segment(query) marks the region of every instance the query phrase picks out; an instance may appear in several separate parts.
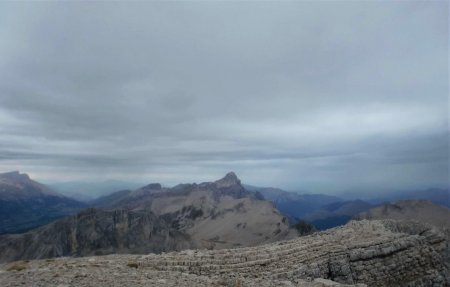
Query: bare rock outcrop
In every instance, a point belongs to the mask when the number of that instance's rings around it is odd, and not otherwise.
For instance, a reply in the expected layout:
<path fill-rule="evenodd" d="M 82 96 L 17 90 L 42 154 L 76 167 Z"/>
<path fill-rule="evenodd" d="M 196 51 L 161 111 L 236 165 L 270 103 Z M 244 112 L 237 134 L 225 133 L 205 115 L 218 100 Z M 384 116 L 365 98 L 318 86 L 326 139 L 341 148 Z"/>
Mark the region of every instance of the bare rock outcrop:
<path fill-rule="evenodd" d="M 48 286 L 50 281 L 53 285 L 90 286 L 121 286 L 125 285 L 142 286 L 366 286 L 449 286 L 450 280 L 449 263 L 445 261 L 443 254 L 445 238 L 441 232 L 432 226 L 415 222 L 385 220 L 381 221 L 352 221 L 344 226 L 287 241 L 278 242 L 254 247 L 216 250 L 188 250 L 157 255 L 153 254 L 137 256 L 127 255 L 119 255 L 85 258 L 64 258 L 48 261 L 14 262 L 0 266 L 0 283 L 4 286 L 28 285 L 32 282 L 34 286 Z"/>
<path fill-rule="evenodd" d="M 372 286 L 446 286 L 450 284 L 449 267 L 444 257 L 445 245 L 445 238 L 442 233 L 430 226 L 412 222 L 380 221 L 353 221 L 342 227 L 300 238 L 257 247 L 209 251 L 187 251 L 159 256 L 150 255 L 141 259 L 140 265 L 163 271 L 178 271 L 204 275 L 238 274 L 244 277 L 262 277 L 270 279 L 295 281 L 296 279 L 315 278 L 324 278 L 347 284 L 363 283 Z"/>
<path fill-rule="evenodd" d="M 296 286 L 303 287 L 364 287 L 364 284 L 341 284 L 337 282 L 325 279 L 300 279 L 295 281 L 233 276 L 201 275 L 178 271 L 164 272 L 138 266 L 135 260 L 139 259 L 134 256 L 120 255 L 105 256 L 88 258 L 61 258 L 54 260 L 43 260 L 26 262 L 22 261 L 6 265 L 0 267 L 0 283 L 2 287 L 28 286 L 41 287 L 53 286 L 62 287 L 74 286 L 81 287 L 120 287 L 124 286 L 143 287 L 190 287 L 194 286 L 215 287 L 242 287 L 246 286 L 257 287 L 292 287 Z"/>
<path fill-rule="evenodd" d="M 37 259 L 66 256 L 83 256 L 119 253 L 134 253 L 143 254 L 152 252 L 156 253 L 166 251 L 180 250 L 192 247 L 189 236 L 176 230 L 170 226 L 170 222 L 158 217 L 148 210 L 132 211 L 122 210 L 106 211 L 94 209 L 86 209 L 78 214 L 59 220 L 37 229 L 23 234 L 0 235 L 0 262 L 4 262 L 22 259 Z"/>

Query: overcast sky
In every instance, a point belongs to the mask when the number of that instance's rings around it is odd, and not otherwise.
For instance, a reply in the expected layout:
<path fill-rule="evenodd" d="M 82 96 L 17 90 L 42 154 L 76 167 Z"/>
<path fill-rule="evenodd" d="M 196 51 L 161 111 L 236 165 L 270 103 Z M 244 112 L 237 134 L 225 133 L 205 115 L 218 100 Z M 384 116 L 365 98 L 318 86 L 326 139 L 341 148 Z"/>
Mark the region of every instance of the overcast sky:
<path fill-rule="evenodd" d="M 310 2 L 95 2 L 30 2 L 10 3 L 1 1 L 0 9 L 0 171 L 19 170 L 44 181 L 121 179 L 170 184 L 215 180 L 233 169 L 245 183 L 289 189 L 331 193 L 349 190 L 401 189 L 449 186 L 448 70 L 448 1 Z"/>

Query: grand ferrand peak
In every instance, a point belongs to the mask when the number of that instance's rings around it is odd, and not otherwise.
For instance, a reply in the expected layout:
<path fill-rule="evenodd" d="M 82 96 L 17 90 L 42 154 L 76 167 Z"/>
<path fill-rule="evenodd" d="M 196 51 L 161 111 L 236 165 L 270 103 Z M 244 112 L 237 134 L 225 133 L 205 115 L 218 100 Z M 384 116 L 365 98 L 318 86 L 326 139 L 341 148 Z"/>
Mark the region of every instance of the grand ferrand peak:
<path fill-rule="evenodd" d="M 220 188 L 232 187 L 233 186 L 240 185 L 241 183 L 240 179 L 238 178 L 234 172 L 229 172 L 221 179 L 215 182 L 217 187 Z"/>

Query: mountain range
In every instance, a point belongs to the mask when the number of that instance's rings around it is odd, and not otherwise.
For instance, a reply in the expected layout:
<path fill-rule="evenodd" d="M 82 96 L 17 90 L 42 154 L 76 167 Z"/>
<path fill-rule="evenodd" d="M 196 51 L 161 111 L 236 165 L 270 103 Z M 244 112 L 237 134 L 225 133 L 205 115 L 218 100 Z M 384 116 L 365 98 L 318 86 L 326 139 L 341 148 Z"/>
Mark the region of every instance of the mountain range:
<path fill-rule="evenodd" d="M 0 175 L 0 234 L 22 232 L 42 225 L 61 217 L 75 213 L 81 209 L 87 207 L 84 203 L 71 199 L 56 192 L 44 185 L 33 180 L 26 174 L 22 174 L 16 171 L 12 172 L 2 173 Z"/>
<path fill-rule="evenodd" d="M 23 233 L 0 235 L 0 280 L 14 287 L 17 281 L 29 286 L 35 280 L 44 286 L 56 282 L 90 286 L 102 284 L 113 285 L 117 282 L 125 282 L 136 271 L 147 270 L 162 280 L 158 286 L 164 286 L 169 280 L 175 280 L 173 285 L 196 285 L 202 277 L 207 286 L 223 284 L 222 274 L 227 273 L 227 284 L 233 286 L 246 282 L 251 286 L 289 286 L 295 283 L 300 286 L 340 286 L 331 280 L 346 284 L 365 283 L 375 286 L 401 286 L 405 281 L 414 286 L 446 286 L 450 280 L 448 261 L 450 257 L 450 208 L 425 200 L 414 200 L 378 203 L 360 200 L 345 200 L 338 197 L 320 194 L 300 194 L 273 188 L 261 188 L 244 185 L 232 171 L 217 181 L 179 185 L 169 188 L 155 182 L 135 189 L 123 189 L 84 203 L 66 197 L 18 172 L 0 174 L 0 196 L 2 207 L 1 227 L 9 234 L 12 226 L 41 226 Z M 192 281 L 178 280 L 174 273 L 190 274 Z M 442 195 L 437 191 L 423 194 L 435 199 Z M 263 281 L 254 281 L 247 279 L 262 275 Z M 83 259 L 74 257 L 97 256 Z M 101 273 L 92 270 L 101 267 Z M 109 276 L 116 278 L 107 282 Z M 44 258 L 48 260 L 29 261 Z M 129 254 L 142 254 L 137 257 Z M 64 257 L 57 260 L 52 257 Z"/>
<path fill-rule="evenodd" d="M 292 221 L 296 222 L 299 220 L 305 221 L 313 225 L 319 230 L 324 230 L 338 226 L 343 225 L 362 212 L 367 211 L 372 208 L 388 203 L 395 203 L 396 201 L 408 199 L 421 200 L 427 200 L 441 206 L 450 207 L 450 197 L 449 190 L 443 189 L 432 188 L 425 190 L 404 191 L 368 199 L 365 200 L 344 198 L 322 194 L 304 194 L 286 191 L 278 188 L 266 187 L 260 187 L 245 185 L 247 189 L 260 193 L 268 200 L 274 203 L 275 207 Z"/>
<path fill-rule="evenodd" d="M 91 207 L 107 209 L 122 208 L 132 210 L 137 210 L 147 208 L 160 215 L 166 213 L 167 206 L 160 202 L 166 202 L 170 195 L 188 194 L 190 190 L 213 186 L 206 183 L 200 184 L 181 184 L 172 188 L 162 187 L 159 183 L 145 185 L 139 188 L 133 188 L 136 184 L 119 181 L 109 181 L 88 183 L 76 182 L 70 182 L 47 186 L 30 179 L 28 175 L 16 171 L 0 174 L 0 203 L 2 207 L 0 211 L 0 234 L 23 232 L 50 222 L 58 218 L 73 214 L 84 208 Z M 253 186 L 244 184 L 235 191 L 234 197 L 239 197 L 239 190 L 248 196 L 266 200 L 272 202 L 274 207 L 284 216 L 288 218 L 291 225 L 298 224 L 299 220 L 314 225 L 316 229 L 323 230 L 344 224 L 359 213 L 389 202 L 393 203 L 400 199 L 408 199 L 429 200 L 434 203 L 450 207 L 448 190 L 442 189 L 431 189 L 419 191 L 405 191 L 364 200 L 343 198 L 324 194 L 313 194 L 290 192 L 278 188 Z M 123 189 L 112 193 L 106 190 L 120 187 Z M 95 194 L 103 195 L 92 200 Z M 208 209 L 217 208 L 213 203 Z M 85 199 L 80 201 L 74 198 Z M 84 192 L 77 193 L 80 189 Z M 194 206 L 198 207 L 198 202 Z"/>
<path fill-rule="evenodd" d="M 101 198 L 92 203 L 95 207 L 25 233 L 0 236 L 0 261 L 74 255 L 79 256 L 84 255 L 118 253 L 143 253 L 179 250 L 189 248 L 214 249 L 257 245 L 297 237 L 300 231 L 289 224 L 288 220 L 269 201 L 265 201 L 259 193 L 246 190 L 234 173 L 228 173 L 225 177 L 214 182 L 206 182 L 198 184 L 181 184 L 171 188 L 162 188 L 160 184 L 150 184 L 135 190 L 120 191 Z M 313 230 L 301 225 L 301 230 Z"/>

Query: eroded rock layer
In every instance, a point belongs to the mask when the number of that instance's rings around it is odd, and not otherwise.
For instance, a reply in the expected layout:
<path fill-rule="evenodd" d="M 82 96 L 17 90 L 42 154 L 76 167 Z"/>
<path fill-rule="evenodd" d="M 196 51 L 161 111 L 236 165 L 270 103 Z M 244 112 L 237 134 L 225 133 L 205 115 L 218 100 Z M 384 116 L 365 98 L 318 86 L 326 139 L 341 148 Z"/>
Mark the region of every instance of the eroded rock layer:
<path fill-rule="evenodd" d="M 363 283 L 373 286 L 404 286 L 408 284 L 412 286 L 445 286 L 450 283 L 449 268 L 444 256 L 446 245 L 444 235 L 430 226 L 414 222 L 380 221 L 364 221 L 353 221 L 343 227 L 288 241 L 255 247 L 209 251 L 186 251 L 178 253 L 170 253 L 163 256 L 148 255 L 140 260 L 139 264 L 144 267 L 164 271 L 179 271 L 202 275 L 215 275 L 238 274 L 244 277 L 260 277 L 279 280 L 292 280 L 310 278 L 325 278 L 348 284 Z"/>
<path fill-rule="evenodd" d="M 364 220 L 349 222 L 346 226 L 291 240 L 254 247 L 218 250 L 188 250 L 157 255 L 153 254 L 136 256 L 130 255 L 118 255 L 83 258 L 62 258 L 54 260 L 6 263 L 0 269 L 0 282 L 2 286 L 30 285 L 37 286 L 61 285 L 78 286 L 266 286 L 341 286 L 337 283 L 349 285 L 365 284 L 369 286 L 449 286 L 450 282 L 449 266 L 444 257 L 446 242 L 442 233 L 430 226 L 414 222 L 383 220 L 385 221 L 371 221 Z"/>

